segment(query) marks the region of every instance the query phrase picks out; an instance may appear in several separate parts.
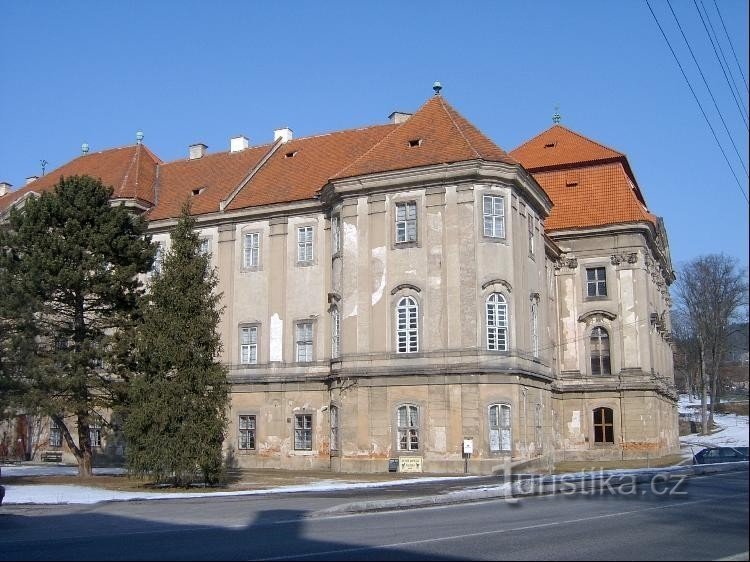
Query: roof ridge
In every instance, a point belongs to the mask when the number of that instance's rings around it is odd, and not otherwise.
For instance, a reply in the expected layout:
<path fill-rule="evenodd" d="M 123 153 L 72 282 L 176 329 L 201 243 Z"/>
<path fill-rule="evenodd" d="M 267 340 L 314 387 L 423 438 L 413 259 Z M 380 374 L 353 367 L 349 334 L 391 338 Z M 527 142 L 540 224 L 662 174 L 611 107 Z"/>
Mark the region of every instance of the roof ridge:
<path fill-rule="evenodd" d="M 558 123 L 552 126 L 557 126 L 577 136 L 582 139 L 595 144 L 601 147 L 614 152 L 621 156 L 627 156 L 618 150 L 617 150 L 598 141 L 591 138 L 585 136 L 578 132 Z"/>
<path fill-rule="evenodd" d="M 446 106 L 446 103 L 442 97 L 440 96 L 439 102 L 441 107 L 448 117 L 453 125 L 458 131 L 465 142 L 474 153 L 477 158 L 481 159 L 483 157 L 481 155 L 465 135 L 463 130 L 458 124 L 453 117 L 453 116 Z"/>
<path fill-rule="evenodd" d="M 137 143 L 136 145 L 132 145 L 135 149 L 133 154 L 118 187 L 118 195 L 122 197 L 122 192 L 125 187 L 129 177 L 131 171 L 134 165 L 137 166 L 139 152 Z"/>

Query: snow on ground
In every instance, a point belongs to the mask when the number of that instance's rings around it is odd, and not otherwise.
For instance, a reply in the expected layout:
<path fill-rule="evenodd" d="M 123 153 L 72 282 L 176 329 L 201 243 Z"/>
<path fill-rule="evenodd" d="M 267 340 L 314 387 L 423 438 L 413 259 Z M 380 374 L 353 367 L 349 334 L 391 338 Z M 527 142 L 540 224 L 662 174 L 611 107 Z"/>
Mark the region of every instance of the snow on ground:
<path fill-rule="evenodd" d="M 406 484 L 453 480 L 458 477 L 421 477 L 381 482 L 350 482 L 338 480 L 326 480 L 298 485 L 279 486 L 274 488 L 242 491 L 169 493 L 161 492 L 127 492 L 75 485 L 5 485 L 6 492 L 3 504 L 57 504 L 61 503 L 80 504 L 90 504 L 105 501 L 145 500 L 162 499 L 199 498 L 210 496 L 229 496 L 318 491 L 332 491 L 393 486 Z M 43 473 L 47 475 L 56 474 L 77 474 L 77 467 L 2 466 L 2 473 L 6 476 L 16 476 L 32 474 L 41 475 L 32 469 L 59 469 L 60 472 Z M 100 474 L 113 474 L 105 471 L 122 469 L 95 469 L 94 472 Z"/>
<path fill-rule="evenodd" d="M 747 447 L 750 441 L 749 432 L 748 416 L 714 413 L 714 420 L 718 429 L 710 435 L 693 434 L 681 436 L 680 440 L 683 447 L 692 447 L 696 453 L 702 448 L 712 446 L 742 446 Z M 696 399 L 684 394 L 679 397 L 678 407 L 681 414 L 694 414 L 696 422 L 700 420 L 700 399 Z"/>

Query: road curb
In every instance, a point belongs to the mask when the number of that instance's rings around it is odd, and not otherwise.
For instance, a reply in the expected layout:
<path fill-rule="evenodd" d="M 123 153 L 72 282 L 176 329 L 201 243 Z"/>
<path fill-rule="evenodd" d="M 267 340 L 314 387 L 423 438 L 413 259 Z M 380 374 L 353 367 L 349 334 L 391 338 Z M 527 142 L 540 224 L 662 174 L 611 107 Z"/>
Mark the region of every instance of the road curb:
<path fill-rule="evenodd" d="M 652 483 L 657 477 L 663 482 L 680 477 L 700 476 L 725 472 L 746 471 L 750 470 L 750 463 L 743 461 L 728 463 L 670 467 L 649 469 L 627 470 L 614 470 L 586 473 L 574 473 L 558 475 L 515 475 L 513 481 L 491 486 L 454 491 L 434 496 L 421 496 L 352 502 L 335 506 L 314 512 L 310 517 L 318 517 L 446 505 L 504 498 L 513 503 L 523 497 L 598 490 L 603 493 L 618 487 Z"/>

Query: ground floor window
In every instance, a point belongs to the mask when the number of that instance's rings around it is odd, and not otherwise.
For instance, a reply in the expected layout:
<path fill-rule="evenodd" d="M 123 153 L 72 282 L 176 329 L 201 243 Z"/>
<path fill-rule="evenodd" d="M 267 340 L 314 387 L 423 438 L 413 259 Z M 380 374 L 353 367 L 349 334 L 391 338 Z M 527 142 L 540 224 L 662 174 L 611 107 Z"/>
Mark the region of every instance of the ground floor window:
<path fill-rule="evenodd" d="M 101 447 L 101 428 L 94 426 L 89 428 L 89 437 L 92 448 Z"/>
<path fill-rule="evenodd" d="M 294 444 L 295 450 L 312 450 L 312 414 L 299 414 L 295 415 Z"/>
<path fill-rule="evenodd" d="M 51 447 L 58 448 L 62 447 L 62 433 L 61 429 L 58 425 L 51 421 L 50 425 L 49 446 Z"/>
<path fill-rule="evenodd" d="M 417 406 L 411 405 L 405 405 L 399 407 L 397 411 L 398 439 L 397 450 L 410 451 L 419 449 L 419 419 Z"/>
<path fill-rule="evenodd" d="M 511 407 L 507 404 L 494 404 L 489 407 L 489 440 L 491 452 L 511 452 Z"/>
<path fill-rule="evenodd" d="M 256 447 L 256 416 L 252 415 L 239 415 L 239 450 L 254 450 Z"/>
<path fill-rule="evenodd" d="M 339 451 L 339 408 L 333 404 L 330 409 L 330 426 L 331 430 L 330 443 L 330 448 L 331 452 L 335 452 Z"/>
<path fill-rule="evenodd" d="M 611 408 L 600 407 L 595 409 L 593 413 L 594 429 L 594 443 L 614 443 L 613 412 Z"/>

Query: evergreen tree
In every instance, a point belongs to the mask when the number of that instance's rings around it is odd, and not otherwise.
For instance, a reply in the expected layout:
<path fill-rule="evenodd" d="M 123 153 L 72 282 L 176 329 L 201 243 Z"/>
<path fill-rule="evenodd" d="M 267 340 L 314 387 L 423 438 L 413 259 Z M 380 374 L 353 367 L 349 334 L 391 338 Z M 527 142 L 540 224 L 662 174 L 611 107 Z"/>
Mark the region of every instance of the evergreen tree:
<path fill-rule="evenodd" d="M 133 322 L 142 287 L 137 275 L 147 271 L 153 261 L 154 249 L 147 237 L 145 221 L 127 211 L 125 206 L 111 206 L 112 189 L 104 186 L 100 180 L 85 176 L 61 178 L 54 190 L 26 200 L 22 208 L 13 208 L 0 233 L 0 282 L 4 292 L 0 302 L 0 377 L 9 393 L 4 393 L 8 408 L 51 417 L 60 428 L 65 442 L 78 461 L 80 476 L 91 476 L 93 451 L 89 431 L 91 426 L 107 427 L 110 413 L 124 397 L 122 379 L 104 372 L 105 356 L 112 334 Z"/>
<path fill-rule="evenodd" d="M 222 478 L 222 443 L 227 421 L 226 415 L 229 388 L 226 369 L 217 359 L 222 346 L 217 331 L 221 313 L 219 306 L 221 295 L 216 293 L 217 279 L 215 270 L 211 268 L 209 254 L 201 254 L 198 235 L 194 231 L 195 223 L 186 204 L 176 227 L 171 234 L 171 247 L 165 257 L 161 272 L 153 276 L 143 314 L 143 323 L 136 328 L 133 346 L 136 374 L 131 380 L 129 405 L 124 427 L 127 447 L 127 463 L 130 474 L 186 487 L 201 477 L 205 483 L 215 483 Z"/>

